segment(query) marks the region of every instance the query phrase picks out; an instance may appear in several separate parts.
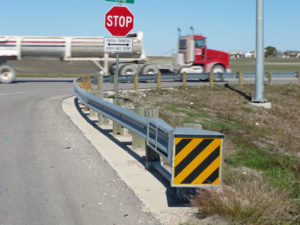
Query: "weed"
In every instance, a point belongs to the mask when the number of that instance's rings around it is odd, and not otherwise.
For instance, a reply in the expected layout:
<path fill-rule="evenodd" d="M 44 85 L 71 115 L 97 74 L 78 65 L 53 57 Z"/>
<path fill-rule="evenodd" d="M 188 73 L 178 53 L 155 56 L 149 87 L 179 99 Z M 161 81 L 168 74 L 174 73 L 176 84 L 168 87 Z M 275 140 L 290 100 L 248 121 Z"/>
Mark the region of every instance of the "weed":
<path fill-rule="evenodd" d="M 288 222 L 295 221 L 296 210 L 290 203 L 286 201 L 287 197 L 287 193 L 283 191 L 279 191 L 278 189 L 271 187 L 265 182 L 263 180 L 256 177 L 255 179 L 234 179 L 234 182 L 232 186 L 224 186 L 203 191 L 199 191 L 197 197 L 192 200 L 193 205 L 197 206 L 203 215 L 214 215 L 216 214 L 235 224 L 257 225 L 255 224 L 266 225 L 283 224 Z"/>

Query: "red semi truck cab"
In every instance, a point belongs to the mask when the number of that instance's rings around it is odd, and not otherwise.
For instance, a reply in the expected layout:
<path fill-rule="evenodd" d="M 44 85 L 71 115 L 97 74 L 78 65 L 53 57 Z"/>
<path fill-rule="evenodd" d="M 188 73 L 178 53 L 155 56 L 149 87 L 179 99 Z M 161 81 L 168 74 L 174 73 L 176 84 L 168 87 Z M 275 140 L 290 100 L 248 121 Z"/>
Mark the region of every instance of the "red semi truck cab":
<path fill-rule="evenodd" d="M 200 68 L 202 68 L 203 72 L 208 72 L 213 71 L 214 73 L 218 73 L 231 72 L 231 67 L 229 61 L 229 55 L 228 53 L 216 50 L 208 49 L 206 43 L 206 38 L 201 35 L 192 35 L 188 36 L 180 36 L 179 39 L 179 51 L 178 49 L 179 54 L 183 54 L 184 64 L 191 66 L 188 68 L 186 67 L 187 71 L 191 69 L 196 68 L 197 71 Z"/>

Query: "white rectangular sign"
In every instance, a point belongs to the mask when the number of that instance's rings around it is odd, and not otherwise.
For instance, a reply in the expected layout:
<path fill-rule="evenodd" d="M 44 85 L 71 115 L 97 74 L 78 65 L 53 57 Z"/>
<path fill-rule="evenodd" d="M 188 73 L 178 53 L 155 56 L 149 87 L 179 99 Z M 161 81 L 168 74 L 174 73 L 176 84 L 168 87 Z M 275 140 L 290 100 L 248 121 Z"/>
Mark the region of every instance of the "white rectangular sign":
<path fill-rule="evenodd" d="M 108 37 L 104 38 L 104 51 L 107 53 L 121 53 L 132 52 L 133 50 L 133 40 L 132 38 L 124 37 Z"/>

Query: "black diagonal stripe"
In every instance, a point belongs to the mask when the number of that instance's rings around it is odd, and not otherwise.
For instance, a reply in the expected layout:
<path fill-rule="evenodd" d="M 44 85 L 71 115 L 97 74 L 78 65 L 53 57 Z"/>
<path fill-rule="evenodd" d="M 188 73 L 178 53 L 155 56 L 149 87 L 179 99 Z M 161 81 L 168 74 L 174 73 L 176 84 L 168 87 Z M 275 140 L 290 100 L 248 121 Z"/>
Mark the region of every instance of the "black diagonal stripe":
<path fill-rule="evenodd" d="M 193 140 L 191 139 L 182 139 L 176 146 L 176 155 L 188 144 Z"/>
<path fill-rule="evenodd" d="M 191 174 L 183 180 L 182 184 L 190 184 L 206 169 L 220 154 L 220 146 L 218 146 L 213 152 L 213 153 L 208 156 Z"/>
<path fill-rule="evenodd" d="M 203 183 L 204 184 L 210 184 L 214 183 L 214 182 L 219 176 L 219 166 Z"/>
<path fill-rule="evenodd" d="M 175 169 L 175 177 L 185 168 L 186 168 L 188 164 L 189 164 L 210 144 L 213 140 L 214 139 L 204 139 L 197 147 L 192 150 L 190 154 L 177 165 Z"/>

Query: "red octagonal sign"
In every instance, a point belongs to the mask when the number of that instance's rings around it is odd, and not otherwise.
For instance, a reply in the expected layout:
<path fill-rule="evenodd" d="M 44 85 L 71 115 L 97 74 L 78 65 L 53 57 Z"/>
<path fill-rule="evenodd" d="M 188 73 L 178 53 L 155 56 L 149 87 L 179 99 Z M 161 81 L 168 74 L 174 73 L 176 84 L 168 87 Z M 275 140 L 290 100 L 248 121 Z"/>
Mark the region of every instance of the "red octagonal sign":
<path fill-rule="evenodd" d="M 108 31 L 114 36 L 125 36 L 133 29 L 134 21 L 134 15 L 129 11 L 127 7 L 121 6 L 113 6 L 105 15 L 105 26 Z"/>

